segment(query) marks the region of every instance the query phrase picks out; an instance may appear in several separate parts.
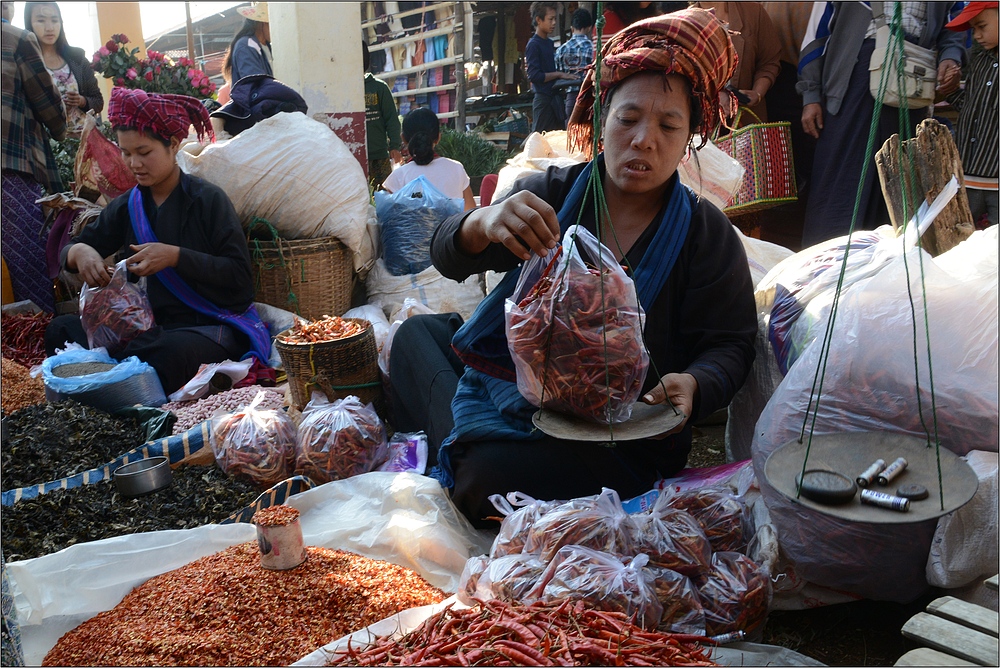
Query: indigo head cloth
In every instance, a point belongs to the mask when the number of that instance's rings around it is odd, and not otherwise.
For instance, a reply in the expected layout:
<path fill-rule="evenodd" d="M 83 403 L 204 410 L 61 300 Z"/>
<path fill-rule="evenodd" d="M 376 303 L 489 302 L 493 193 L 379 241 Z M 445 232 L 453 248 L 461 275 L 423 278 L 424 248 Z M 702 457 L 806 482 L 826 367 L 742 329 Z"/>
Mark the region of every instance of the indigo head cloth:
<path fill-rule="evenodd" d="M 108 112 L 108 117 L 113 126 L 135 128 L 141 132 L 151 131 L 167 139 L 174 137 L 182 140 L 188 136 L 192 124 L 200 141 L 206 135 L 214 140 L 214 135 L 208 112 L 199 99 L 183 95 L 147 93 L 143 90 L 114 87 L 112 91 Z"/>
<path fill-rule="evenodd" d="M 646 72 L 661 72 L 665 75 L 675 74 L 685 77 L 690 83 L 694 105 L 700 106 L 703 120 L 699 132 L 703 139 L 707 138 L 723 118 L 719 102 L 719 93 L 735 73 L 738 58 L 725 27 L 711 12 L 696 7 L 682 10 L 636 22 L 613 35 L 602 49 L 600 92 L 595 91 L 595 73 L 593 64 L 588 70 L 577 98 L 577 102 L 569 121 L 568 131 L 571 148 L 588 152 L 592 150 L 594 105 L 603 104 L 609 91 L 631 75 Z"/>

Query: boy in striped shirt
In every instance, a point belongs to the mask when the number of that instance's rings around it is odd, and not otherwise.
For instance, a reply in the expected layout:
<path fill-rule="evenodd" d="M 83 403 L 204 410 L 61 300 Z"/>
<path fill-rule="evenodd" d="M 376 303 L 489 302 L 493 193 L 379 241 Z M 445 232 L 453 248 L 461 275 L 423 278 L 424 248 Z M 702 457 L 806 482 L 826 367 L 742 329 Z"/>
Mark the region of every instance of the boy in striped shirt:
<path fill-rule="evenodd" d="M 976 228 L 997 224 L 999 195 L 998 190 L 998 144 L 1000 140 L 1000 115 L 998 109 L 998 2 L 970 2 L 957 18 L 947 24 L 947 28 L 960 32 L 972 29 L 972 36 L 979 48 L 972 49 L 965 88 L 948 97 L 949 102 L 959 110 L 956 141 L 963 163 L 966 191 Z"/>

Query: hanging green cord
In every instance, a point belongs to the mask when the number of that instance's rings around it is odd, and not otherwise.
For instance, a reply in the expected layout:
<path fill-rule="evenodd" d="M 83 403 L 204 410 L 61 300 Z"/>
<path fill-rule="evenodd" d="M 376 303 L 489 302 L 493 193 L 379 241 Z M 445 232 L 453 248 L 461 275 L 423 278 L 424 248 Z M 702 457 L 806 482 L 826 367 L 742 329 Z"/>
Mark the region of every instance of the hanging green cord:
<path fill-rule="evenodd" d="M 802 467 L 796 488 L 796 499 L 801 497 L 801 484 L 806 470 L 816 424 L 832 339 L 832 333 L 836 319 L 837 310 L 843 287 L 853 234 L 856 226 L 864 184 L 873 155 L 873 148 L 880 118 L 882 105 L 888 81 L 887 68 L 883 68 L 878 91 L 878 97 L 875 101 L 866 148 L 866 152 L 861 172 L 839 275 L 833 300 L 831 304 L 829 317 L 820 349 L 819 360 L 814 378 L 804 419 L 798 442 L 802 442 L 805 435 L 807 424 L 809 424 L 809 435 Z M 809 417 L 812 410 L 812 420 L 810 425 Z"/>

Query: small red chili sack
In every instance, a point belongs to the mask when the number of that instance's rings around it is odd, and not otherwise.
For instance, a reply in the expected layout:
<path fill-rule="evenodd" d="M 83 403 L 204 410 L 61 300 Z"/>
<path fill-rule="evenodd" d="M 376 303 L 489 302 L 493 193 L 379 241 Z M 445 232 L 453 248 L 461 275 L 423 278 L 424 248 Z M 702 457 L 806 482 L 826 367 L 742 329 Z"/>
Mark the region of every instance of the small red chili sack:
<path fill-rule="evenodd" d="M 111 356 L 123 351 L 128 342 L 155 325 L 152 307 L 146 293 L 144 276 L 136 283 L 129 282 L 125 259 L 116 265 L 109 284 L 104 287 L 91 287 L 85 283 L 79 296 L 79 308 L 81 323 L 87 335 L 90 350 L 103 346 Z"/>
<path fill-rule="evenodd" d="M 630 419 L 633 405 L 640 395 L 650 360 L 641 334 L 644 318 L 633 282 L 618 263 L 612 252 L 583 227 L 573 225 L 566 232 L 561 243 L 545 259 L 534 256 L 524 264 L 514 295 L 506 301 L 505 312 L 508 347 L 515 365 L 519 392 L 532 404 L 602 424 L 620 423 Z"/>
<path fill-rule="evenodd" d="M 330 404 L 323 393 L 314 392 L 310 401 L 303 410 L 295 450 L 295 471 L 320 484 L 369 472 L 388 458 L 389 454 L 385 428 L 371 404 L 363 404 L 357 396 L 348 396 Z"/>

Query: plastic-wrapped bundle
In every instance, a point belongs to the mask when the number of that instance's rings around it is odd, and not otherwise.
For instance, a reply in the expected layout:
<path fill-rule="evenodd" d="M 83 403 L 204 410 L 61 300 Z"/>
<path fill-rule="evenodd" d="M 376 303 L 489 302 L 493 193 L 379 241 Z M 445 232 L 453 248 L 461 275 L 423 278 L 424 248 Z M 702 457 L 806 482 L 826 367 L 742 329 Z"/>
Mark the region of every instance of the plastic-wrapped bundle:
<path fill-rule="evenodd" d="M 663 608 L 658 629 L 663 632 L 705 635 L 705 615 L 697 588 L 688 577 L 668 569 L 651 566 L 647 567 L 654 579 L 654 591 Z"/>
<path fill-rule="evenodd" d="M 676 571 L 699 581 L 709 570 L 711 565 L 711 546 L 700 525 L 693 517 L 684 511 L 667 507 L 659 501 L 649 513 L 638 514 L 631 517 L 634 529 L 633 538 L 634 554 L 643 553 L 649 555 L 651 565 Z"/>
<path fill-rule="evenodd" d="M 620 612 L 635 617 L 636 623 L 649 630 L 656 629 L 662 616 L 662 606 L 656 596 L 652 573 L 643 567 L 649 562 L 647 555 L 640 555 L 624 564 L 616 557 L 601 551 L 575 545 L 568 545 L 560 548 L 539 581 L 535 594 L 545 602 L 569 600 L 582 600 L 589 607 L 600 610 Z"/>
<path fill-rule="evenodd" d="M 527 504 L 507 514 L 501 524 L 498 534 L 493 543 L 490 553 L 490 558 L 497 558 L 504 555 L 521 553 L 534 523 L 546 513 L 562 505 L 562 502 L 552 501 L 547 502 L 533 500 Z"/>
<path fill-rule="evenodd" d="M 772 588 L 768 573 L 746 556 L 735 552 L 719 552 L 712 556 L 712 569 L 707 579 L 698 589 L 705 616 L 706 635 L 712 636 L 742 630 L 751 639 L 758 638 L 763 629 L 772 596 Z"/>
<path fill-rule="evenodd" d="M 726 487 L 706 487 L 701 489 L 689 490 L 674 494 L 667 494 L 665 500 L 666 506 L 688 512 L 701 526 L 711 545 L 712 550 L 716 552 L 734 551 L 745 554 L 749 536 L 753 533 L 749 512 L 745 504 Z"/>
<path fill-rule="evenodd" d="M 257 407 L 266 395 L 261 391 L 251 404 L 242 410 L 213 419 L 212 450 L 218 465 L 228 474 L 245 476 L 259 486 L 273 486 L 289 477 L 293 468 L 296 438 L 295 422 L 282 410 L 261 410 Z"/>
<path fill-rule="evenodd" d="M 523 267 L 514 294 L 505 302 L 505 320 L 508 345 L 516 369 L 518 390 L 531 404 L 603 424 L 627 421 L 641 392 L 649 362 L 642 336 L 643 311 L 638 304 L 634 285 L 609 250 L 584 228 L 572 225 L 564 235 L 562 245 L 555 248 L 544 259 L 534 255 Z"/>
<path fill-rule="evenodd" d="M 322 393 L 315 393 L 303 410 L 295 448 L 295 471 L 320 484 L 369 472 L 388 457 L 388 451 L 385 428 L 371 404 L 364 405 L 355 395 L 330 403 Z"/>
<path fill-rule="evenodd" d="M 599 550 L 606 553 L 627 555 L 634 554 L 632 542 L 635 528 L 631 518 L 623 509 L 617 492 L 605 487 L 592 503 L 580 499 L 564 503 L 544 514 L 531 525 L 523 549 L 523 553 L 536 554 L 545 562 L 551 561 L 560 548 L 566 545 L 580 546 Z"/>
<path fill-rule="evenodd" d="M 398 276 L 418 273 L 431 266 L 430 251 L 430 241 L 438 225 L 450 216 L 461 212 L 464 207 L 463 201 L 449 198 L 432 185 L 424 176 L 419 176 L 395 193 L 380 191 L 374 194 L 375 205 L 381 233 L 383 259 L 391 274 Z"/>
<path fill-rule="evenodd" d="M 465 605 L 473 606 L 479 580 L 490 563 L 490 558 L 484 555 L 471 557 L 467 560 L 459 579 L 458 588 L 456 594 L 459 601 Z"/>
<path fill-rule="evenodd" d="M 533 592 L 546 568 L 546 564 L 539 560 L 535 555 L 525 554 L 510 554 L 491 560 L 478 580 L 475 597 L 480 600 L 487 600 L 495 598 L 508 602 L 523 602 L 528 603 L 534 600 Z"/>
<path fill-rule="evenodd" d="M 152 308 L 146 293 L 144 276 L 138 283 L 129 283 L 126 265 L 127 259 L 117 263 L 109 284 L 103 287 L 84 285 L 79 296 L 80 321 L 88 338 L 89 349 L 103 347 L 112 355 L 121 352 L 132 339 L 155 326 Z"/>

